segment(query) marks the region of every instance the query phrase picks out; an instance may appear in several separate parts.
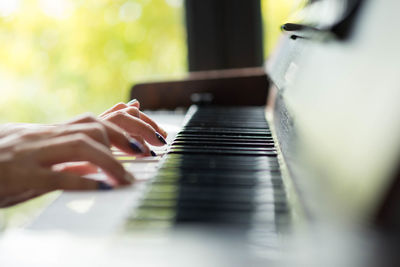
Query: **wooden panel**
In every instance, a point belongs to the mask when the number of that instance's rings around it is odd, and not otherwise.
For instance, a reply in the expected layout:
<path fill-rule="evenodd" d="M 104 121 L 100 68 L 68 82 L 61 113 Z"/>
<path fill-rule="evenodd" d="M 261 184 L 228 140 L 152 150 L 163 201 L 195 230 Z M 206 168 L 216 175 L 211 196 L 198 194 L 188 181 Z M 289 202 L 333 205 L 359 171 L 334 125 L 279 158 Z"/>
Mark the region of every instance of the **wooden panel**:
<path fill-rule="evenodd" d="M 244 69 L 238 69 L 217 71 L 197 72 L 192 73 L 185 79 L 177 81 L 172 81 L 145 83 L 135 85 L 131 90 L 131 99 L 135 98 L 139 100 L 143 109 L 174 109 L 177 107 L 187 107 L 192 104 L 191 95 L 195 93 L 209 93 L 213 95 L 212 103 L 220 105 L 265 105 L 266 103 L 268 88 L 268 80 L 263 68 L 248 68 Z"/>

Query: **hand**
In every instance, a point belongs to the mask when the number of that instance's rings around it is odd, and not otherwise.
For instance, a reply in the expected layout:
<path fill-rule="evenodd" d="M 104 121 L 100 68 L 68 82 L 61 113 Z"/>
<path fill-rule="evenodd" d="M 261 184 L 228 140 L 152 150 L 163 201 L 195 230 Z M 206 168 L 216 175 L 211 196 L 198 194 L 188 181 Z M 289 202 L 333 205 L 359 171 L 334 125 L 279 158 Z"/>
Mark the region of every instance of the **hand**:
<path fill-rule="evenodd" d="M 12 205 L 56 189 L 73 190 L 93 190 L 110 188 L 128 184 L 134 180 L 133 176 L 125 171 L 121 164 L 113 157 L 108 147 L 113 145 L 127 153 L 139 156 L 145 156 L 150 154 L 150 150 L 145 141 L 157 146 L 161 146 L 166 144 L 165 140 L 167 133 L 145 114 L 139 111 L 140 105 L 136 100 L 127 104 L 121 103 L 116 105 L 102 114 L 99 119 L 89 115 L 84 115 L 66 123 L 53 125 L 7 124 L 0 129 L 0 207 Z M 108 176 L 107 183 L 91 180 L 81 176 L 93 172 L 97 172 L 100 167 Z"/>
<path fill-rule="evenodd" d="M 152 145 L 157 146 L 162 146 L 166 144 L 165 138 L 167 137 L 167 133 L 159 126 L 149 117 L 144 113 L 139 110 L 140 104 L 137 100 L 133 100 L 127 104 L 123 103 L 119 103 L 114 106 L 100 115 L 99 117 L 101 120 L 110 122 L 116 125 L 122 129 L 128 134 L 136 139 L 141 141 L 145 140 Z"/>
<path fill-rule="evenodd" d="M 95 117 L 89 114 L 86 114 L 72 120 L 64 124 L 60 124 L 59 126 L 67 126 L 68 132 L 74 131 L 74 128 L 79 131 L 88 126 L 93 125 L 93 127 L 100 127 L 103 133 L 107 135 L 110 140 L 105 140 L 103 141 L 108 142 L 108 146 L 113 145 L 126 153 L 135 155 L 139 157 L 146 156 L 150 156 L 150 149 L 142 138 L 138 137 L 134 138 L 130 137 L 120 128 L 116 125 L 106 120 L 102 120 Z M 97 138 L 92 134 L 92 136 L 95 139 L 99 140 L 100 136 L 98 131 Z"/>
<path fill-rule="evenodd" d="M 106 183 L 112 187 L 129 184 L 134 179 L 112 155 L 109 149 L 110 141 L 121 146 L 128 144 L 130 140 L 123 135 L 115 126 L 111 126 L 104 122 L 94 122 L 92 123 L 73 123 L 62 125 L 32 129 L 25 129 L 0 140 L 0 207 L 8 206 L 56 189 L 73 190 L 95 190 L 106 187 L 104 183 L 84 178 L 80 174 L 88 170 L 83 171 L 79 168 L 58 168 L 58 172 L 54 168 L 58 163 L 87 161 L 93 169 L 101 168 L 108 176 Z"/>

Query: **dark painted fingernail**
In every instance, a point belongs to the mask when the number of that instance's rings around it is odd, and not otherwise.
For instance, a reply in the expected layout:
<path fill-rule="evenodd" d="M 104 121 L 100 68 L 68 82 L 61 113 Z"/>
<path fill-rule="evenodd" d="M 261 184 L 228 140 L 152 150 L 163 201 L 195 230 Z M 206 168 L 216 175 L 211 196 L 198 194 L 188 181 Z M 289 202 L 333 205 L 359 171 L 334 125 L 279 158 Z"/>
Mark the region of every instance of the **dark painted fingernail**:
<path fill-rule="evenodd" d="M 154 157 L 158 156 L 157 155 L 154 151 L 150 150 L 151 155 Z"/>
<path fill-rule="evenodd" d="M 138 102 L 138 100 L 137 99 L 133 99 L 131 100 L 127 103 L 128 105 L 132 104 L 136 102 Z"/>
<path fill-rule="evenodd" d="M 101 181 L 99 182 L 98 183 L 98 190 L 102 191 L 106 191 L 114 189 L 113 188 L 112 186 L 102 181 Z"/>
<path fill-rule="evenodd" d="M 156 137 L 159 139 L 157 140 L 161 140 L 159 141 L 163 143 L 163 144 L 167 144 L 166 140 L 157 132 L 156 133 Z"/>
<path fill-rule="evenodd" d="M 142 145 L 139 142 L 135 141 L 130 141 L 129 143 L 132 150 L 137 153 L 144 153 L 144 149 Z"/>

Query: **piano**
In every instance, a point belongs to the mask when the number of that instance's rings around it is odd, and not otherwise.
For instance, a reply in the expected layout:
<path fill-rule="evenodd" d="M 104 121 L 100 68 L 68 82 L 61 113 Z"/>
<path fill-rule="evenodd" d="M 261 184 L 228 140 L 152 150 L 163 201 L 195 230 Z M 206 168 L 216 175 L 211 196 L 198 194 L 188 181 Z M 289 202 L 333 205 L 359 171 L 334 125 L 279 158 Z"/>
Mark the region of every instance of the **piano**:
<path fill-rule="evenodd" d="M 268 264 L 280 266 L 397 266 L 400 262 L 397 255 L 400 211 L 399 203 L 400 107 L 397 102 L 400 97 L 399 83 L 400 37 L 396 30 L 400 23 L 397 11 L 400 6 L 396 1 L 323 1 L 309 7 L 310 21 L 285 23 L 279 45 L 265 67 L 194 73 L 185 80 L 139 84 L 132 89 L 131 97 L 139 99 L 144 109 L 171 109 L 182 106 L 187 112 L 150 111 L 157 118 L 174 121 L 167 148 L 155 151 L 160 155 L 156 158 L 130 159 L 116 150 L 115 154 L 141 180 L 132 187 L 105 193 L 65 193 L 46 209 L 30 227 L 30 231 L 63 229 L 80 235 L 112 236 L 112 242 L 97 257 L 104 263 L 125 266 L 135 263 L 153 266 L 264 266 Z M 80 264 L 90 263 L 91 258 L 82 256 Z M 62 255 L 63 262 L 71 263 L 70 256 Z M 74 237 L 69 245 L 80 243 Z M 72 249 L 72 255 L 80 254 Z"/>

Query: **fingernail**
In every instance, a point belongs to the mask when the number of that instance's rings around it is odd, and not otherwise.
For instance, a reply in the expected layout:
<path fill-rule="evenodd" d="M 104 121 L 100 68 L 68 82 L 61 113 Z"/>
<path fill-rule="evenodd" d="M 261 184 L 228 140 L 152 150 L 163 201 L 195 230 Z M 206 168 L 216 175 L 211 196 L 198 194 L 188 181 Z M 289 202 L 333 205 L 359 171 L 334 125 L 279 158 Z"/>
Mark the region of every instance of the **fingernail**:
<path fill-rule="evenodd" d="M 130 146 L 133 151 L 137 153 L 144 153 L 144 149 L 142 145 L 143 144 L 138 143 L 140 142 L 134 141 L 129 141 Z"/>
<path fill-rule="evenodd" d="M 133 99 L 131 100 L 127 103 L 128 105 L 132 104 L 136 102 L 138 102 L 138 100 L 137 99 Z"/>
<path fill-rule="evenodd" d="M 163 143 L 163 144 L 167 144 L 166 140 L 157 132 L 156 133 L 156 137 L 159 139 L 157 140 L 161 140 L 159 141 Z"/>
<path fill-rule="evenodd" d="M 113 188 L 113 187 L 107 183 L 102 181 L 98 182 L 98 190 L 102 191 L 106 191 L 114 189 Z"/>
<path fill-rule="evenodd" d="M 126 172 L 125 177 L 124 175 L 125 180 L 131 183 L 133 183 L 135 180 L 133 176 L 134 175 L 129 174 L 131 173 Z"/>
<path fill-rule="evenodd" d="M 157 155 L 153 150 L 150 150 L 151 155 L 154 157 L 158 156 Z"/>

